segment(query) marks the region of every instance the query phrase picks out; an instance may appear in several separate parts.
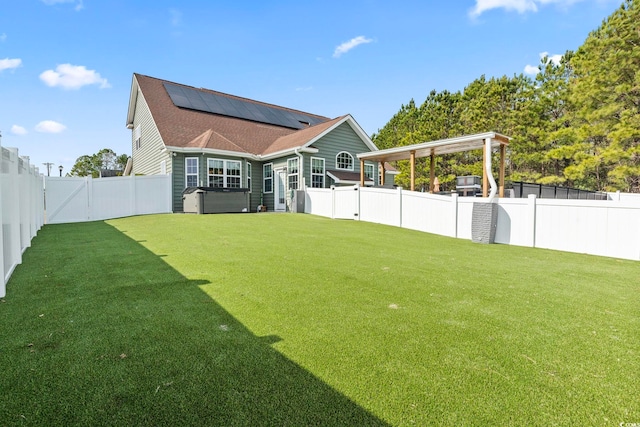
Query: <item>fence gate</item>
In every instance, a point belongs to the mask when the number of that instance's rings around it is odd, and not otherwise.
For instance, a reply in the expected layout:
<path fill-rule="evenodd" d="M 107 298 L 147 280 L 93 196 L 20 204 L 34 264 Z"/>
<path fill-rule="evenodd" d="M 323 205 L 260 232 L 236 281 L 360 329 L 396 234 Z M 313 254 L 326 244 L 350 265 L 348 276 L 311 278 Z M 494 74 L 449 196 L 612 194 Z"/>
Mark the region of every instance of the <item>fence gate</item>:
<path fill-rule="evenodd" d="M 89 187 L 91 184 L 91 180 L 87 178 L 69 177 L 64 178 L 46 179 L 45 196 L 45 201 L 46 223 L 50 224 L 66 222 L 80 222 L 89 220 Z"/>
<path fill-rule="evenodd" d="M 338 219 L 346 219 L 359 220 L 359 186 L 342 187 L 332 187 L 333 197 L 333 218 Z"/>

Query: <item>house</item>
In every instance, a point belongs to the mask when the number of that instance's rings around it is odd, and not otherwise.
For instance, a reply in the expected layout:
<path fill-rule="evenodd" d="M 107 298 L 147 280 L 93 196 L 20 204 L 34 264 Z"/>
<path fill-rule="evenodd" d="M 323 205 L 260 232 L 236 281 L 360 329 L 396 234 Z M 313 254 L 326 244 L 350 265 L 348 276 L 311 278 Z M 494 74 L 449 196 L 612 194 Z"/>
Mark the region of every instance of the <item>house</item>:
<path fill-rule="evenodd" d="M 357 159 L 356 154 L 378 150 L 370 139 L 350 114 L 331 119 L 327 117 L 256 101 L 202 88 L 197 88 L 135 73 L 132 82 L 126 126 L 132 130 L 132 175 L 173 174 L 173 210 L 180 213 L 183 209 L 182 193 L 188 187 L 216 187 L 224 189 L 245 189 L 249 194 L 248 210 L 255 212 L 261 204 L 271 211 L 287 211 L 294 191 L 307 187 L 318 188 L 329 188 L 333 185 L 351 185 L 360 182 L 360 163 Z M 373 185 L 379 182 L 379 168 L 376 162 L 364 162 L 365 185 Z M 392 183 L 390 174 L 385 182 Z"/>

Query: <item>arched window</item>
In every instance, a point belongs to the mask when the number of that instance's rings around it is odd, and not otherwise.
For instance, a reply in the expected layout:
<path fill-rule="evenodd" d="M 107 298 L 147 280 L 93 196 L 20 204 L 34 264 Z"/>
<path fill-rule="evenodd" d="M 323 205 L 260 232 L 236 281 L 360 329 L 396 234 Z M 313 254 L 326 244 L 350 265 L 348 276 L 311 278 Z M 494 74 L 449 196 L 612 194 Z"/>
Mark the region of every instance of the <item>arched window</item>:
<path fill-rule="evenodd" d="M 349 170 L 353 171 L 354 166 L 354 161 L 353 157 L 350 153 L 346 152 L 342 152 L 338 153 L 336 157 L 336 168 L 339 169 Z"/>

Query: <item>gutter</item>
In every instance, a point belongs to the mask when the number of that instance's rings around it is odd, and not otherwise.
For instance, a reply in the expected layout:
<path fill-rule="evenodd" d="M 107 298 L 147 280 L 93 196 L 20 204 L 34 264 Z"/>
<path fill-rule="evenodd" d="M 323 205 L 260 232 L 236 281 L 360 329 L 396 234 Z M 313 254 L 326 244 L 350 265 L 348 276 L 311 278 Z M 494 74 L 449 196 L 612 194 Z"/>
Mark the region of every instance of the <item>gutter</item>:
<path fill-rule="evenodd" d="M 222 150 L 218 150 L 202 148 L 189 148 L 170 146 L 166 146 L 160 151 L 163 153 L 167 152 L 172 153 L 195 154 L 201 155 L 207 154 L 218 155 L 230 157 L 237 157 L 246 158 L 254 160 L 260 160 L 260 156 L 244 152 L 238 152 Z"/>

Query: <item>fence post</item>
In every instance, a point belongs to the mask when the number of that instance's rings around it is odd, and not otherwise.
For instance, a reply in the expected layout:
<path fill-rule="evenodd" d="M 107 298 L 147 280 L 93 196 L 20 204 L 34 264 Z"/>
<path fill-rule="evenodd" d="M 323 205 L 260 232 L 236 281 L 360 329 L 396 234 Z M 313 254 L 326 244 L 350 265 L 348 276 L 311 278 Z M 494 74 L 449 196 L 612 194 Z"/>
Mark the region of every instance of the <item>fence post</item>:
<path fill-rule="evenodd" d="M 0 298 L 5 297 L 6 293 L 6 276 L 7 276 L 4 264 L 4 225 L 0 231 L 0 272 L 2 275 L 0 281 Z M 2 148 L 0 145 L 0 224 L 4 224 L 3 215 L 3 197 L 7 197 L 2 192 L 2 188 L 5 181 L 6 180 L 4 168 L 1 167 L 4 160 L 2 154 Z"/>
<path fill-rule="evenodd" d="M 15 185 L 19 182 L 19 154 L 17 148 L 9 148 L 11 157 L 9 174 L 10 192 L 9 198 L 10 198 L 11 213 L 9 218 L 10 236 L 10 243 L 11 259 L 13 263 L 12 269 L 18 264 L 22 262 L 21 240 L 20 223 L 20 206 L 19 185 Z"/>
<path fill-rule="evenodd" d="M 38 187 L 39 195 L 38 193 L 39 201 L 39 218 L 38 229 L 41 229 L 43 227 L 45 219 L 45 203 L 44 180 L 44 176 L 39 174 L 38 179 Z"/>
<path fill-rule="evenodd" d="M 30 171 L 29 184 L 29 193 L 31 200 L 30 207 L 31 205 L 30 220 L 31 239 L 36 236 L 37 232 L 37 211 L 38 207 L 37 190 L 37 182 L 36 178 L 37 174 L 37 168 L 32 165 Z"/>
<path fill-rule="evenodd" d="M 86 216 L 88 221 L 91 221 L 93 217 L 92 211 L 93 207 L 93 190 L 92 181 L 93 179 L 91 175 L 85 176 L 86 196 L 87 197 L 86 204 L 87 209 Z"/>
<path fill-rule="evenodd" d="M 30 221 L 29 217 L 31 209 L 30 204 L 31 199 L 29 194 L 30 180 L 29 174 L 30 168 L 28 157 L 19 157 L 18 162 L 19 167 L 18 192 L 18 201 L 20 208 L 19 218 L 20 228 L 20 250 L 22 254 L 30 244 L 31 237 L 30 236 L 31 232 L 29 223 Z"/>
<path fill-rule="evenodd" d="M 528 220 L 529 231 L 530 235 L 528 240 L 531 247 L 535 247 L 536 220 L 536 208 L 537 198 L 535 194 L 529 194 L 528 197 L 528 216 L 529 222 Z"/>
<path fill-rule="evenodd" d="M 402 207 L 402 187 L 397 187 L 398 203 L 399 214 L 398 223 L 398 227 L 402 228 L 402 214 L 403 216 Z"/>
<path fill-rule="evenodd" d="M 173 190 L 172 184 L 173 182 L 172 178 L 173 174 L 171 173 L 166 175 L 166 179 L 165 180 L 167 187 L 167 192 L 166 192 L 168 196 L 167 199 L 167 209 L 165 209 L 169 212 L 173 212 L 173 198 L 172 194 Z"/>
<path fill-rule="evenodd" d="M 332 206 L 331 213 L 331 218 L 334 219 L 335 219 L 335 185 L 333 185 L 329 188 L 331 188 L 331 208 Z"/>
<path fill-rule="evenodd" d="M 354 185 L 354 189 L 357 193 L 356 207 L 356 211 L 354 214 L 355 219 L 360 222 L 360 203 L 361 193 L 359 184 Z"/>
<path fill-rule="evenodd" d="M 458 237 L 458 226 L 457 228 L 458 222 L 458 194 L 456 193 L 452 193 L 451 196 L 452 209 L 453 227 L 453 237 L 456 238 Z"/>

